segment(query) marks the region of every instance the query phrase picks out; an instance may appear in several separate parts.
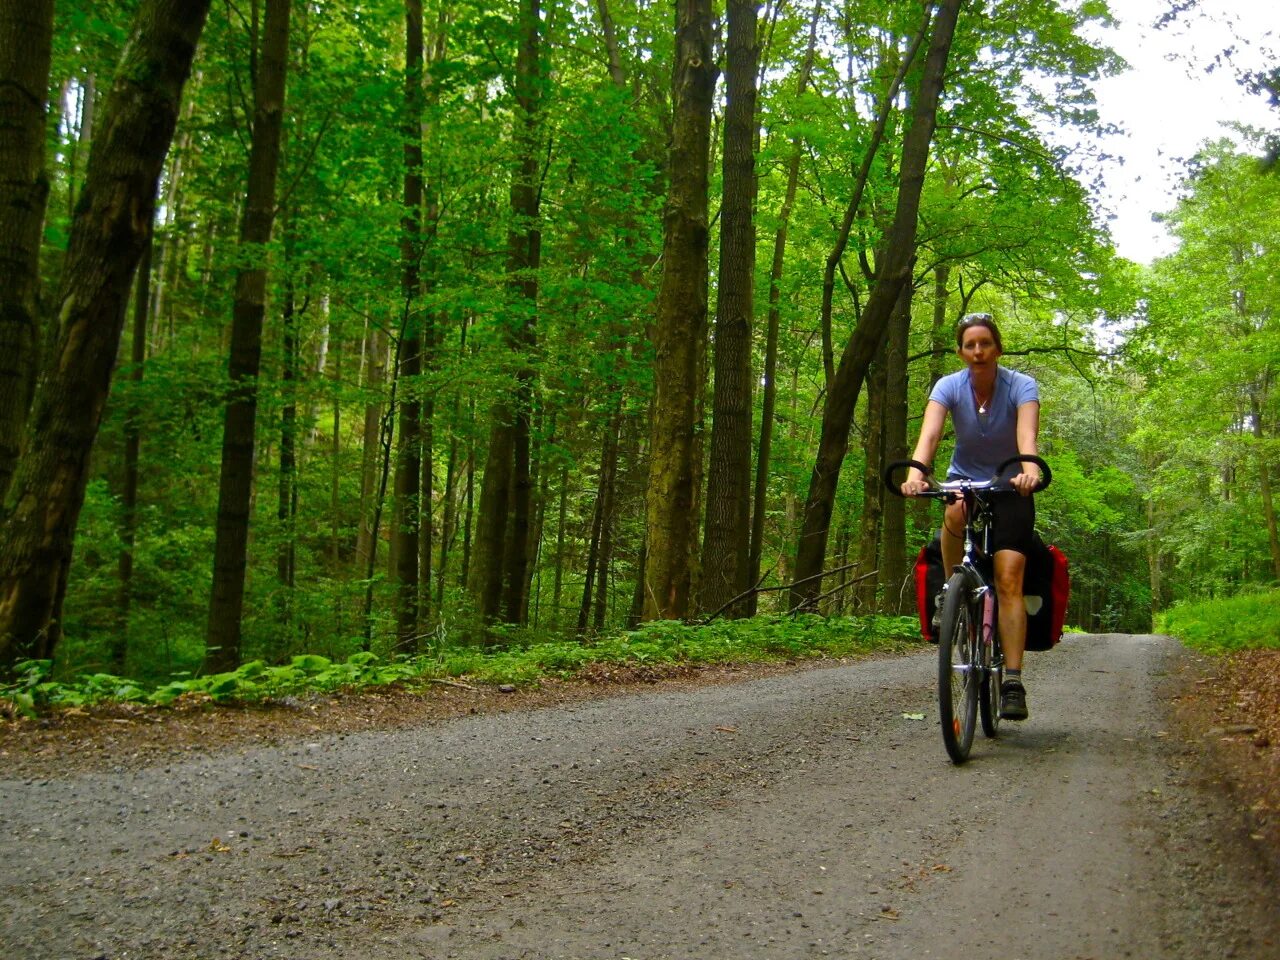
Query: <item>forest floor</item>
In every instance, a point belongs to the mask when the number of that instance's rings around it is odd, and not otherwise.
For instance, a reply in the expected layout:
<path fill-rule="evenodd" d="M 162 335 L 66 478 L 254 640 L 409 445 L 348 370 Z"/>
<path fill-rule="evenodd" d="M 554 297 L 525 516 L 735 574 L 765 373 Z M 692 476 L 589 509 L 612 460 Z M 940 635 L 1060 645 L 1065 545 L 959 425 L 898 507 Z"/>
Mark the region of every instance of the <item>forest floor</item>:
<path fill-rule="evenodd" d="M 486 790 L 493 775 L 495 791 L 503 786 L 509 748 L 516 752 L 511 767 L 530 764 L 521 751 L 553 749 L 541 746 L 511 747 L 523 739 L 538 744 L 563 742 L 566 751 L 585 733 L 559 722 L 590 717 L 601 727 L 635 710 L 628 729 L 645 731 L 669 721 L 692 736 L 695 721 L 682 719 L 681 711 L 740 709 L 743 691 L 750 691 L 751 702 L 763 697 L 772 711 L 776 687 L 789 690 L 785 717 L 771 724 L 765 742 L 749 749 L 746 723 L 730 720 L 705 727 L 713 744 L 690 746 L 691 755 L 674 762 L 668 754 L 683 732 L 654 733 L 656 756 L 646 761 L 625 760 L 613 777 L 585 772 L 571 782 L 601 788 L 592 792 L 578 787 L 543 816 L 539 791 L 557 795 L 565 775 L 560 762 L 542 764 L 542 789 L 524 776 L 508 785 L 517 789 L 522 812 L 495 814 L 494 824 L 458 837 L 459 823 L 440 823 L 439 843 L 451 843 L 452 870 L 464 874 L 483 863 L 489 867 L 485 877 L 453 877 L 454 893 L 445 896 L 443 883 L 428 896 L 413 939 L 404 940 L 402 916 L 382 940 L 396 945 L 387 956 L 418 956 L 409 947 L 422 944 L 423 955 L 439 955 L 443 946 L 459 957 L 581 957 L 621 955 L 599 947 L 608 933 L 589 923 L 584 933 L 555 949 L 514 945 L 537 942 L 539 924 L 549 925 L 540 935 L 564 936 L 554 921 L 527 904 L 518 919 L 497 921 L 508 900 L 515 895 L 503 886 L 526 875 L 519 866 L 532 856 L 541 870 L 555 870 L 560 862 L 590 866 L 595 862 L 584 850 L 604 851 L 597 858 L 636 842 L 629 834 L 667 831 L 666 843 L 679 842 L 680 804 L 691 804 L 689 813 L 750 810 L 754 804 L 768 804 L 768 787 L 786 785 L 817 745 L 789 746 L 783 728 L 796 726 L 797 716 L 807 716 L 841 751 L 862 751 L 864 742 L 885 740 L 883 727 L 899 716 L 915 718 L 928 703 L 929 653 L 886 659 L 882 665 L 831 662 L 640 670 L 599 669 L 574 680 L 555 680 L 505 693 L 495 688 L 461 683 L 439 683 L 416 689 L 398 688 L 285 700 L 258 706 L 227 707 L 191 701 L 175 709 L 154 710 L 126 707 L 69 711 L 40 719 L 0 723 L 0 788 L 6 831 L 30 859 L 0 894 L 24 955 L 99 958 L 250 955 L 315 956 L 344 955 L 340 929 L 352 915 L 369 919 L 380 911 L 397 914 L 399 892 L 356 906 L 361 887 L 347 876 L 344 887 L 333 880 L 344 858 L 372 857 L 367 867 L 394 875 L 408 868 L 386 865 L 397 858 L 395 851 L 366 852 L 371 840 L 364 824 L 384 821 L 370 793 L 386 792 L 383 784 L 371 791 L 368 780 L 347 787 L 331 779 L 338 771 L 375 762 L 367 753 L 375 747 L 395 751 L 394 773 L 417 774 L 416 762 L 435 764 L 427 790 L 442 797 L 470 791 L 482 774 Z M 1134 836 L 1148 835 L 1151 848 L 1162 848 L 1176 865 L 1161 868 L 1187 875 L 1183 899 L 1204 894 L 1226 919 L 1207 932 L 1202 907 L 1183 907 L 1185 938 L 1171 927 L 1150 944 L 1152 956 L 1203 956 L 1185 942 L 1193 928 L 1223 949 L 1215 955 L 1280 958 L 1280 942 L 1266 939 L 1238 942 L 1240 925 L 1256 924 L 1247 896 L 1218 874 L 1242 857 L 1231 844 L 1244 844 L 1246 860 L 1257 857 L 1271 876 L 1280 876 L 1280 652 L 1257 652 L 1219 659 L 1196 656 L 1162 640 L 1159 665 L 1119 663 L 1093 641 L 1118 639 L 1089 637 L 1064 640 L 1063 649 L 1036 660 L 1038 679 L 1058 657 L 1065 666 L 1079 660 L 1077 679 L 1100 675 L 1097 682 L 1112 682 L 1105 674 L 1150 674 L 1159 690 L 1146 691 L 1137 676 L 1123 678 L 1126 689 L 1115 694 L 1118 702 L 1149 699 L 1160 716 L 1147 722 L 1149 729 L 1121 738 L 1112 728 L 1124 730 L 1133 718 L 1101 717 L 1092 733 L 1072 727 L 1071 683 L 1062 679 L 1065 706 L 1043 719 L 1052 729 L 1026 736 L 1027 725 L 1004 725 L 999 741 L 977 740 L 972 768 L 982 772 L 982 754 L 996 748 L 995 761 L 1013 759 L 1009 751 L 1059 772 L 1063 784 L 1083 780 L 1079 801 L 1108 784 L 1111 774 L 1081 771 L 1079 764 L 1088 753 L 1110 758 L 1142 748 L 1125 761 L 1135 772 L 1153 753 L 1174 758 L 1174 771 L 1163 775 L 1165 782 L 1121 803 L 1123 807 L 1151 805 L 1155 821 L 1140 824 Z M 150 823 L 153 802 L 168 815 L 169 824 L 152 824 L 151 829 L 168 836 L 175 817 L 205 823 L 214 809 L 275 802 L 285 822 L 272 826 L 261 824 L 208 839 L 208 827 L 183 824 L 176 835 L 204 836 L 201 847 L 179 847 L 158 857 L 153 850 L 136 861 L 140 875 L 127 868 L 141 847 L 171 841 L 129 835 L 127 828 L 139 819 Z M 945 771 L 939 773 L 937 733 L 906 738 L 892 728 L 892 741 L 873 763 L 880 769 L 869 778 L 883 789 L 901 763 L 908 779 L 949 781 Z M 243 909 L 234 922 L 241 924 L 217 949 L 201 940 L 174 941 L 156 931 L 193 922 L 225 925 L 230 920 L 209 900 L 219 889 L 236 891 L 254 877 L 243 894 L 268 913 L 259 924 Z M 369 805 L 362 818 L 346 811 L 336 818 L 349 828 L 337 832 L 316 827 L 315 820 L 335 817 L 328 812 L 332 797 L 321 800 L 302 790 L 267 788 L 270 780 L 322 776 L 327 795 L 352 790 L 355 804 Z M 212 870 L 211 893 L 180 895 L 158 914 L 150 913 L 166 884 L 143 890 L 163 878 L 154 874 L 199 870 L 198 860 Z M 220 878 L 220 868 L 233 862 L 220 856 L 262 839 L 261 833 L 276 845 L 274 866 L 257 868 L 234 879 Z M 298 917 L 309 909 L 307 896 L 285 892 L 277 880 L 264 884 L 264 877 L 285 871 L 294 891 L 322 886 L 348 890 L 310 903 L 322 916 L 323 938 Z M 572 769 L 587 769 L 587 756 L 597 749 L 608 756 L 642 748 L 594 729 L 576 754 Z M 122 902 L 130 916 L 141 909 L 142 920 L 111 920 L 105 929 L 92 930 L 95 898 L 107 896 Z M 876 699 L 875 717 L 845 714 L 824 705 L 848 699 L 848 683 L 858 687 L 869 682 L 867 711 Z M 850 781 L 866 776 L 852 754 L 826 752 L 809 757 L 814 775 L 826 766 L 851 772 Z M 733 956 L 727 932 L 711 930 L 712 941 L 686 955 Z M 471 742 L 483 744 L 501 728 L 512 742 L 479 760 L 469 755 Z M 584 819 L 582 792 L 613 796 L 607 814 L 595 810 L 596 824 Z M 1108 888 L 1121 899 L 1146 889 L 1130 875 L 1114 875 Z M 1061 819 L 1089 823 L 1109 819 L 1108 809 L 1067 811 L 1064 797 Z M 818 939 L 801 948 L 756 951 L 763 956 L 819 956 Z M 925 886 L 930 872 L 948 872 L 953 868 L 941 862 L 926 866 L 907 886 Z M 303 827 L 292 823 L 299 815 L 324 837 L 286 840 Z M 870 927 L 898 925 L 898 908 L 891 904 L 871 919 L 885 922 Z M 469 942 L 464 950 L 452 936 L 484 930 L 485 948 Z M 67 823 L 41 827 L 41 809 L 46 805 Z M 655 957 L 676 955 L 673 939 L 663 948 L 628 954 Z M 305 868 L 318 850 L 341 856 L 319 867 Z M 396 841 L 413 850 L 428 842 L 426 836 L 397 836 Z M 152 939 L 127 950 L 119 945 L 146 929 Z M 727 840 L 720 835 L 700 841 L 701 857 Z M 633 780 L 653 775 L 638 807 Z M 717 899 L 734 898 L 726 892 L 747 880 L 727 878 Z M 952 843 L 967 830 L 976 833 L 980 824 L 954 825 Z M 895 808 L 907 817 L 914 815 L 914 795 Z M 83 953 L 66 950 L 72 931 L 77 931 Z M 1219 827 L 1228 828 L 1227 820 L 1236 824 L 1236 837 L 1218 838 Z M 53 859 L 55 850 L 71 855 L 71 865 L 41 861 Z M 522 837 L 508 835 L 512 818 L 534 822 L 517 828 Z M 709 770 L 726 784 L 713 790 L 704 784 Z M 719 756 L 733 740 L 740 740 L 742 754 Z M 1082 859 L 1082 874 L 1093 879 L 1101 869 Z M 645 704 L 658 699 L 667 705 L 660 713 L 646 712 Z M 119 829 L 119 837 L 87 837 L 79 831 L 109 832 Z M 680 885 L 679 873 L 663 873 L 660 883 Z M 1037 718 L 1040 686 L 1033 686 L 1033 721 Z M 95 861 L 84 850 L 103 845 L 102 859 Z M 911 943 L 903 924 L 900 946 L 905 956 Z M 1110 932 L 1118 937 L 1136 935 L 1121 924 Z M 334 768 L 330 753 L 342 753 L 348 760 Z M 749 910 L 735 921 L 756 926 Z M 394 748 L 381 734 L 403 737 Z M 381 759 L 376 777 L 384 778 L 389 770 Z M 866 956 L 899 956 L 887 947 L 882 955 L 872 950 Z M 1215 828 L 1208 840 L 1199 836 L 1208 824 Z M 515 725 L 499 715 L 519 713 Z M 471 814 L 483 820 L 484 808 L 477 805 Z M 876 882 L 868 895 L 874 897 L 884 885 Z M 608 884 L 624 883 L 613 870 Z M 781 756 L 801 755 L 780 766 Z M 848 732 L 861 726 L 869 728 L 852 737 Z M 472 732 L 458 740 L 454 735 L 465 728 Z M 453 777 L 452 789 L 437 781 Z M 261 811 L 249 813 L 249 821 L 257 821 Z M 192 866 L 183 868 L 178 862 L 191 858 Z M 807 842 L 792 836 L 791 847 Z M 1053 810 L 1055 799 L 1039 802 Z M 779 929 L 774 940 L 787 941 Z M 547 816 L 554 822 L 536 827 Z M 14 864 L 15 849 L 5 859 Z M 440 811 L 455 800 L 441 801 Z"/>

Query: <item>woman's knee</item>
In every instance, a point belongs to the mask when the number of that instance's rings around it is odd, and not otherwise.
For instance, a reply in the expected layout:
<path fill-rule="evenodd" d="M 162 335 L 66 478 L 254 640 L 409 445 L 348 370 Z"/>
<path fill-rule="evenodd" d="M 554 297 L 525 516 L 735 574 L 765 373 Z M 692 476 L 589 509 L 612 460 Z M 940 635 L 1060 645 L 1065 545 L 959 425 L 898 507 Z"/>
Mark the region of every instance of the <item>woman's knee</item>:
<path fill-rule="evenodd" d="M 997 593 L 1002 596 L 1020 596 L 1023 591 L 1023 578 L 1025 570 L 1025 558 L 1022 554 L 1012 551 L 1002 551 L 996 555 L 995 566 L 995 577 Z"/>

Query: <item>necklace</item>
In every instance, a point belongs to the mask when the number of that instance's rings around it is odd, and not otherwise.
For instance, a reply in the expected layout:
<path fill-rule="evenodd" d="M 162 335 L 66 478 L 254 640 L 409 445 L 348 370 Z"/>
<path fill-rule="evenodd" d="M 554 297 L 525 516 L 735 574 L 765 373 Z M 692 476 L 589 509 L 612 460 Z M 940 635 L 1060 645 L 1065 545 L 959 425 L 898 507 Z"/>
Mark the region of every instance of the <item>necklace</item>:
<path fill-rule="evenodd" d="M 975 386 L 971 385 L 971 389 L 975 403 L 977 406 L 977 412 L 981 415 L 987 414 L 988 410 L 988 406 L 991 401 L 994 390 L 994 384 L 990 394 L 984 399 L 980 397 Z"/>

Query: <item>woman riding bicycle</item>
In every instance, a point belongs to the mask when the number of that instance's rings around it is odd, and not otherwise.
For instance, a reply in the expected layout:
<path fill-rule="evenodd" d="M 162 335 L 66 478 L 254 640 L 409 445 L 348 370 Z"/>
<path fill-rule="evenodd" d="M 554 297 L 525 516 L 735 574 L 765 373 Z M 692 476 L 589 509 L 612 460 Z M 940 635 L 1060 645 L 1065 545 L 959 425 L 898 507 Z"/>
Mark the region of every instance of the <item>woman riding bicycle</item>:
<path fill-rule="evenodd" d="M 912 459 L 924 464 L 932 464 L 949 412 L 954 425 L 955 445 L 947 479 L 990 480 L 1000 464 L 1017 455 L 1038 455 L 1039 397 L 1037 382 L 1030 376 L 998 366 L 1002 350 L 1001 335 L 990 313 L 971 313 L 962 318 L 956 330 L 957 353 L 967 368 L 939 379 L 931 392 Z M 1041 479 L 1038 467 L 1024 462 L 1020 472 L 1007 479 L 1016 492 L 995 496 L 992 551 L 998 604 L 999 634 L 1005 662 L 1005 678 L 1001 687 L 1000 715 L 1007 720 L 1022 720 L 1029 716 L 1021 673 L 1028 617 L 1023 600 L 1023 576 L 1032 543 L 1035 514 L 1031 494 Z M 945 571 L 951 571 L 963 558 L 964 503 L 959 501 L 947 505 L 941 542 Z M 930 487 L 922 471 L 913 467 L 900 487 L 904 496 L 915 496 Z"/>

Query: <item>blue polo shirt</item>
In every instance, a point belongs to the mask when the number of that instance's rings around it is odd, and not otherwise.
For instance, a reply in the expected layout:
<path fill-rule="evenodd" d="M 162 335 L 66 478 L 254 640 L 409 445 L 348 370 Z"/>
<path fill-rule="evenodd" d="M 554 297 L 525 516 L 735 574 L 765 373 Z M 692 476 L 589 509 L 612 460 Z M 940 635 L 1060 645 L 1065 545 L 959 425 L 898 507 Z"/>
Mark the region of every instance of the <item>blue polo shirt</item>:
<path fill-rule="evenodd" d="M 929 398 L 947 408 L 953 421 L 956 443 L 948 473 L 948 479 L 960 477 L 976 480 L 991 479 L 1002 462 L 1018 454 L 1016 431 L 1018 407 L 1029 402 L 1039 402 L 1038 384 L 1031 376 L 998 365 L 996 384 L 987 413 L 979 414 L 968 368 L 941 378 L 935 385 Z"/>

